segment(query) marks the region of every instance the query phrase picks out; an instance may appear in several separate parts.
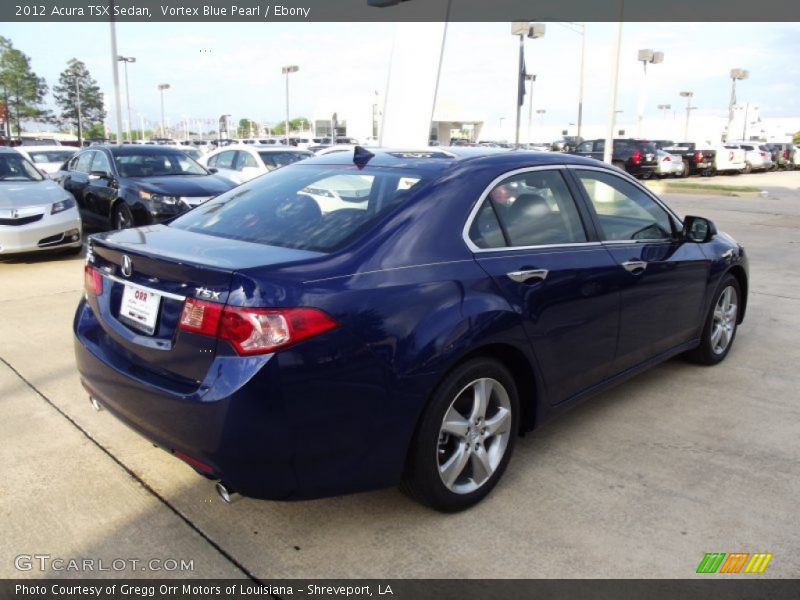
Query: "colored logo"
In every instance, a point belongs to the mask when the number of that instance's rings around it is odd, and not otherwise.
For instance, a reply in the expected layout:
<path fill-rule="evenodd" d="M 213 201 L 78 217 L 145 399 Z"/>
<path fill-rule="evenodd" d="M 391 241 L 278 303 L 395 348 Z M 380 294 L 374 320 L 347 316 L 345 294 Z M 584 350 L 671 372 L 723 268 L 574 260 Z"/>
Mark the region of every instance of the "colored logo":
<path fill-rule="evenodd" d="M 771 553 L 740 553 L 706 553 L 704 557 L 697 568 L 696 573 L 707 574 L 737 574 L 741 573 L 750 574 L 763 573 L 773 556 Z"/>

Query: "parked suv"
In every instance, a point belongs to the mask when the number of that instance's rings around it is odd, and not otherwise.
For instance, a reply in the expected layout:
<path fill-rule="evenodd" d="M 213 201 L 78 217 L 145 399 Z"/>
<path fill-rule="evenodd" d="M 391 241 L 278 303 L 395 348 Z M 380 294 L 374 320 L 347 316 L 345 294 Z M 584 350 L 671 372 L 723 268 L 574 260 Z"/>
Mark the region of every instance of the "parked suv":
<path fill-rule="evenodd" d="M 633 175 L 645 179 L 653 175 L 658 168 L 657 151 L 655 144 L 647 140 L 629 139 L 615 139 L 613 148 L 612 159 L 613 164 Z M 584 141 L 578 145 L 576 149 L 570 153 L 594 158 L 603 161 L 605 140 L 598 139 Z"/>

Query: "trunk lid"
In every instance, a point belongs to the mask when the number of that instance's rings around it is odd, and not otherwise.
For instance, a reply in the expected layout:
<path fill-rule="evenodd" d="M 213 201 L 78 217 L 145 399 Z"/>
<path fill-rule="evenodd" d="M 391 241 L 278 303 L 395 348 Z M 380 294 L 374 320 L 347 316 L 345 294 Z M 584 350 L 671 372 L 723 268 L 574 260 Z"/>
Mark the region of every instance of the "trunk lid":
<path fill-rule="evenodd" d="M 99 270 L 103 278 L 103 292 L 98 296 L 89 295 L 89 301 L 103 330 L 100 343 L 126 358 L 134 370 L 143 369 L 188 386 L 195 386 L 203 381 L 217 353 L 217 338 L 178 329 L 186 297 L 221 303 L 227 302 L 234 276 L 238 270 L 290 263 L 317 257 L 319 253 L 275 247 L 206 235 L 160 225 L 94 235 L 91 239 L 87 262 Z"/>

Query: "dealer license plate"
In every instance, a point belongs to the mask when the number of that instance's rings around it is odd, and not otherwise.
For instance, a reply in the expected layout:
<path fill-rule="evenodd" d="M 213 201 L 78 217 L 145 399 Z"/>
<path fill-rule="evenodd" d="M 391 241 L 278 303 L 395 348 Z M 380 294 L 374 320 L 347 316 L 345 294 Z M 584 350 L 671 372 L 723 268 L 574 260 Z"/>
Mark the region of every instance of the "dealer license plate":
<path fill-rule="evenodd" d="M 160 306 L 161 296 L 151 291 L 125 284 L 121 303 L 119 317 L 121 321 L 149 335 L 154 335 Z"/>

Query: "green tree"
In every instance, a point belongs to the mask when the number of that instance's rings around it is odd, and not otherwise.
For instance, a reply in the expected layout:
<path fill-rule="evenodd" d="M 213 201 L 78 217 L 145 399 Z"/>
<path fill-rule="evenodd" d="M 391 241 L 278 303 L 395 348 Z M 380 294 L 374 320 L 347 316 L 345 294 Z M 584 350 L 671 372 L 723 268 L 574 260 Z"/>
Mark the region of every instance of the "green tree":
<path fill-rule="evenodd" d="M 59 84 L 52 89 L 56 104 L 62 110 L 58 118 L 60 122 L 73 124 L 78 130 L 78 135 L 82 142 L 82 128 L 92 129 L 94 125 L 102 124 L 106 114 L 103 105 L 103 98 L 99 87 L 83 62 L 73 57 L 67 64 L 67 68 L 59 75 Z M 80 118 L 79 120 L 78 101 L 80 106 Z"/>
<path fill-rule="evenodd" d="M 10 40 L 0 35 L 0 87 L 2 87 L 2 99 L 6 109 L 7 135 L 11 132 L 12 125 L 19 137 L 21 130 L 21 121 L 31 119 L 47 120 L 50 114 L 41 108 L 48 87 L 44 79 L 36 75 L 31 68 L 29 56 L 14 48 Z"/>
<path fill-rule="evenodd" d="M 800 144 L 800 131 L 799 131 L 795 133 L 793 137 L 793 143 L 796 144 Z"/>
<path fill-rule="evenodd" d="M 289 132 L 298 131 L 307 131 L 310 127 L 310 123 L 308 119 L 304 117 L 298 117 L 290 120 L 289 123 Z M 285 135 L 285 122 L 281 121 L 271 128 L 273 135 Z"/>

